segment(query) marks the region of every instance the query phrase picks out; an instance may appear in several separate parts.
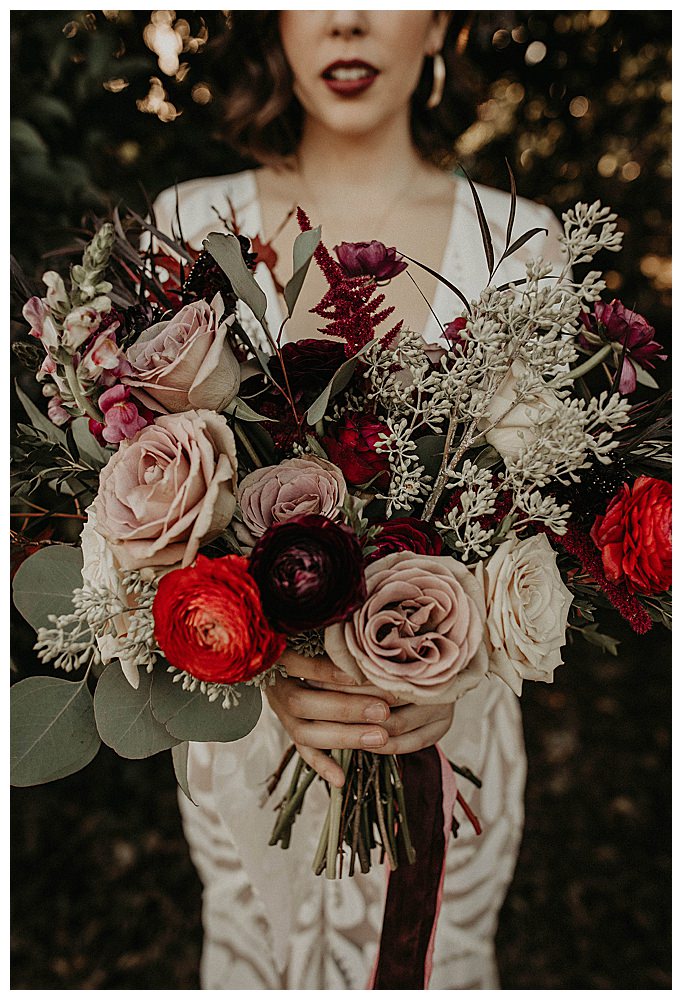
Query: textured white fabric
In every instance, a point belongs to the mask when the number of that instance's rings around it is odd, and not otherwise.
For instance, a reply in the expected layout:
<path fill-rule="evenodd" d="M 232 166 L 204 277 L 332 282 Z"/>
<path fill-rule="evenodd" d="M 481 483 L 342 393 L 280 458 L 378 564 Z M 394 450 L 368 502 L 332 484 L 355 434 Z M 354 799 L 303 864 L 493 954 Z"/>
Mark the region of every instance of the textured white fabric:
<path fill-rule="evenodd" d="M 179 795 L 185 831 L 203 886 L 204 947 L 200 979 L 204 989 L 364 989 L 373 963 L 382 922 L 385 876 L 378 864 L 367 874 L 332 882 L 314 876 L 310 867 L 326 808 L 326 794 L 320 781 L 311 786 L 287 851 L 267 846 L 273 820 L 272 803 L 261 805 L 265 781 L 276 767 L 289 740 L 266 701 L 258 725 L 245 739 L 232 744 L 191 744 L 188 780 L 197 806 Z M 442 909 L 436 937 L 431 989 L 499 989 L 493 944 L 499 910 L 514 871 L 522 829 L 526 761 L 518 699 L 506 685 L 493 675 L 456 703 L 453 724 L 440 745 L 449 759 L 471 768 L 484 782 L 480 792 L 462 778 L 459 786 L 481 821 L 484 833 L 477 838 L 465 817 L 458 815 L 459 834 L 449 847 Z M 178 186 L 177 200 L 183 236 L 198 248 L 209 231 L 222 228 L 218 216 L 229 217 L 228 198 L 245 236 L 263 235 L 254 174 L 250 172 L 191 181 Z M 470 297 L 476 297 L 486 282 L 485 260 L 475 211 L 467 183 L 458 179 L 450 234 L 441 270 Z M 557 221 L 548 210 L 521 199 L 517 207 L 515 235 L 537 225 L 551 230 L 547 245 L 538 237 L 497 271 L 497 283 L 522 276 L 525 257 L 542 253 L 557 260 Z M 483 187 L 479 191 L 497 248 L 503 246 L 508 212 L 508 195 Z M 268 298 L 268 320 L 272 329 L 279 329 L 280 309 L 271 275 L 262 264 L 255 273 Z M 176 190 L 168 189 L 155 204 L 158 228 L 170 233 L 176 213 Z M 458 298 L 440 283 L 432 308 L 444 323 L 462 311 Z M 424 333 L 428 340 L 437 341 L 440 329 L 433 318 Z"/>

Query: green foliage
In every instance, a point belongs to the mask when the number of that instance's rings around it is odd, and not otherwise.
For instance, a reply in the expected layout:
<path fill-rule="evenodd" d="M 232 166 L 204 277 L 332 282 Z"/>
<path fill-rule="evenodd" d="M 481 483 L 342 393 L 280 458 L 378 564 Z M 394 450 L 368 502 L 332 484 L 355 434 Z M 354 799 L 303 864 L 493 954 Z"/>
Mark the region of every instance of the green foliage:
<path fill-rule="evenodd" d="M 100 746 L 93 709 L 93 702 L 85 679 L 75 682 L 49 676 L 28 678 L 15 684 L 10 692 L 11 783 L 19 787 L 46 783 L 72 774 L 89 764 L 95 756 Z"/>
<path fill-rule="evenodd" d="M 331 399 L 346 388 L 352 378 L 359 359 L 367 352 L 372 342 L 369 342 L 352 357 L 347 359 L 337 370 L 325 388 L 309 407 L 306 414 L 308 425 L 313 426 L 321 420 L 325 413 Z"/>
<path fill-rule="evenodd" d="M 314 229 L 299 234 L 294 242 L 293 253 L 293 273 L 284 290 L 284 297 L 287 305 L 289 317 L 292 313 L 302 287 L 312 259 L 321 237 L 321 226 Z"/>
<path fill-rule="evenodd" d="M 183 742 L 171 748 L 171 752 L 174 771 L 178 785 L 188 799 L 196 805 L 191 797 L 188 780 L 188 764 L 189 742 Z"/>
<path fill-rule="evenodd" d="M 252 685 L 239 685 L 239 704 L 223 709 L 221 697 L 210 703 L 207 696 L 198 689 L 194 691 L 184 690 L 180 681 L 174 682 L 172 674 L 161 667 L 153 671 L 151 690 L 151 707 L 156 719 L 163 724 L 171 735 L 178 739 L 200 742 L 229 742 L 240 739 L 252 730 L 259 718 L 262 706 L 262 697 L 259 689 Z"/>
<path fill-rule="evenodd" d="M 94 698 L 95 717 L 98 731 L 103 742 L 121 756 L 130 759 L 145 758 L 180 743 L 153 714 L 151 706 L 152 676 L 145 671 L 140 671 L 138 688 L 134 690 L 123 673 L 120 665 L 116 660 L 106 668 L 99 679 Z"/>
<path fill-rule="evenodd" d="M 15 606 L 32 628 L 49 627 L 48 615 L 65 615 L 73 612 L 72 595 L 74 589 L 82 586 L 82 571 L 83 559 L 80 548 L 64 544 L 57 544 L 43 547 L 23 561 L 13 580 L 13 597 Z"/>

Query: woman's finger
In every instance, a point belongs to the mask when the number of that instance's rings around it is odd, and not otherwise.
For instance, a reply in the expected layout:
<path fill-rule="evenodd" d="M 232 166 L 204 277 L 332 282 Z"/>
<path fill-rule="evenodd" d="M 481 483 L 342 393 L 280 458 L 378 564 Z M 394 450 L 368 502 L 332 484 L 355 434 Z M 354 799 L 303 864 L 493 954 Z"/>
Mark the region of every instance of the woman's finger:
<path fill-rule="evenodd" d="M 391 737 L 400 736 L 434 722 L 449 718 L 450 712 L 450 706 L 438 706 L 410 704 L 402 707 L 393 708 L 387 721 L 381 723 Z"/>
<path fill-rule="evenodd" d="M 347 692 L 340 692 L 307 687 L 304 683 L 290 679 L 283 683 L 276 681 L 274 688 L 280 687 L 281 699 L 288 713 L 297 718 L 318 721 L 327 721 L 347 723 L 361 723 L 365 722 L 384 723 L 390 716 L 390 708 L 385 702 L 375 697 Z"/>
<path fill-rule="evenodd" d="M 402 735 L 394 737 L 390 737 L 382 747 L 374 751 L 380 754 L 394 754 L 399 755 L 413 752 L 436 744 L 445 734 L 449 727 L 446 720 L 439 720 Z"/>
<path fill-rule="evenodd" d="M 342 787 L 344 783 L 345 779 L 343 770 L 340 765 L 335 762 L 331 756 L 323 751 L 303 744 L 297 744 L 296 747 L 303 760 L 325 780 L 336 787 Z"/>
<path fill-rule="evenodd" d="M 284 666 L 289 676 L 310 680 L 315 682 L 347 687 L 355 685 L 355 681 L 347 674 L 334 664 L 329 657 L 322 655 L 314 657 L 307 657 L 288 648 L 279 658 L 278 662 Z"/>
<path fill-rule="evenodd" d="M 297 745 L 301 744 L 317 749 L 365 749 L 377 751 L 386 744 L 388 737 L 387 731 L 379 726 L 346 724 L 323 721 L 313 721 L 294 719 L 285 727 Z"/>

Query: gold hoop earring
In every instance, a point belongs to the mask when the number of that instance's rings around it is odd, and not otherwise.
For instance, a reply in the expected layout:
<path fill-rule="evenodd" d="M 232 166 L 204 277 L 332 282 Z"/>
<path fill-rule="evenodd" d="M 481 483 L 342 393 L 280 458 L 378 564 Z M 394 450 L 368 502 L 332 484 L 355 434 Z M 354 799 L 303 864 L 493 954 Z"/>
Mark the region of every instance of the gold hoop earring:
<path fill-rule="evenodd" d="M 426 109 L 434 109 L 439 105 L 442 99 L 445 87 L 446 71 L 445 62 L 441 53 L 439 52 L 433 56 L 433 83 L 431 93 L 426 104 Z"/>

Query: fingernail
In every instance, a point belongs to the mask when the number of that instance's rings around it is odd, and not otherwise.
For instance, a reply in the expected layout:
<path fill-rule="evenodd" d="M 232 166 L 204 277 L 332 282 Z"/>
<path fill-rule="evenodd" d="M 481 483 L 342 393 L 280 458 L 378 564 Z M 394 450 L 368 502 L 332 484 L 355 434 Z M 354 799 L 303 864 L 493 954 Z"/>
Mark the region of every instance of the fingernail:
<path fill-rule="evenodd" d="M 388 717 L 389 713 L 387 707 L 382 702 L 377 702 L 367 707 L 364 712 L 364 717 L 367 721 L 374 722 L 384 722 Z"/>
<path fill-rule="evenodd" d="M 379 732 L 374 731 L 363 734 L 360 739 L 361 744 L 366 747 L 382 747 L 385 741 L 385 737 Z"/>

